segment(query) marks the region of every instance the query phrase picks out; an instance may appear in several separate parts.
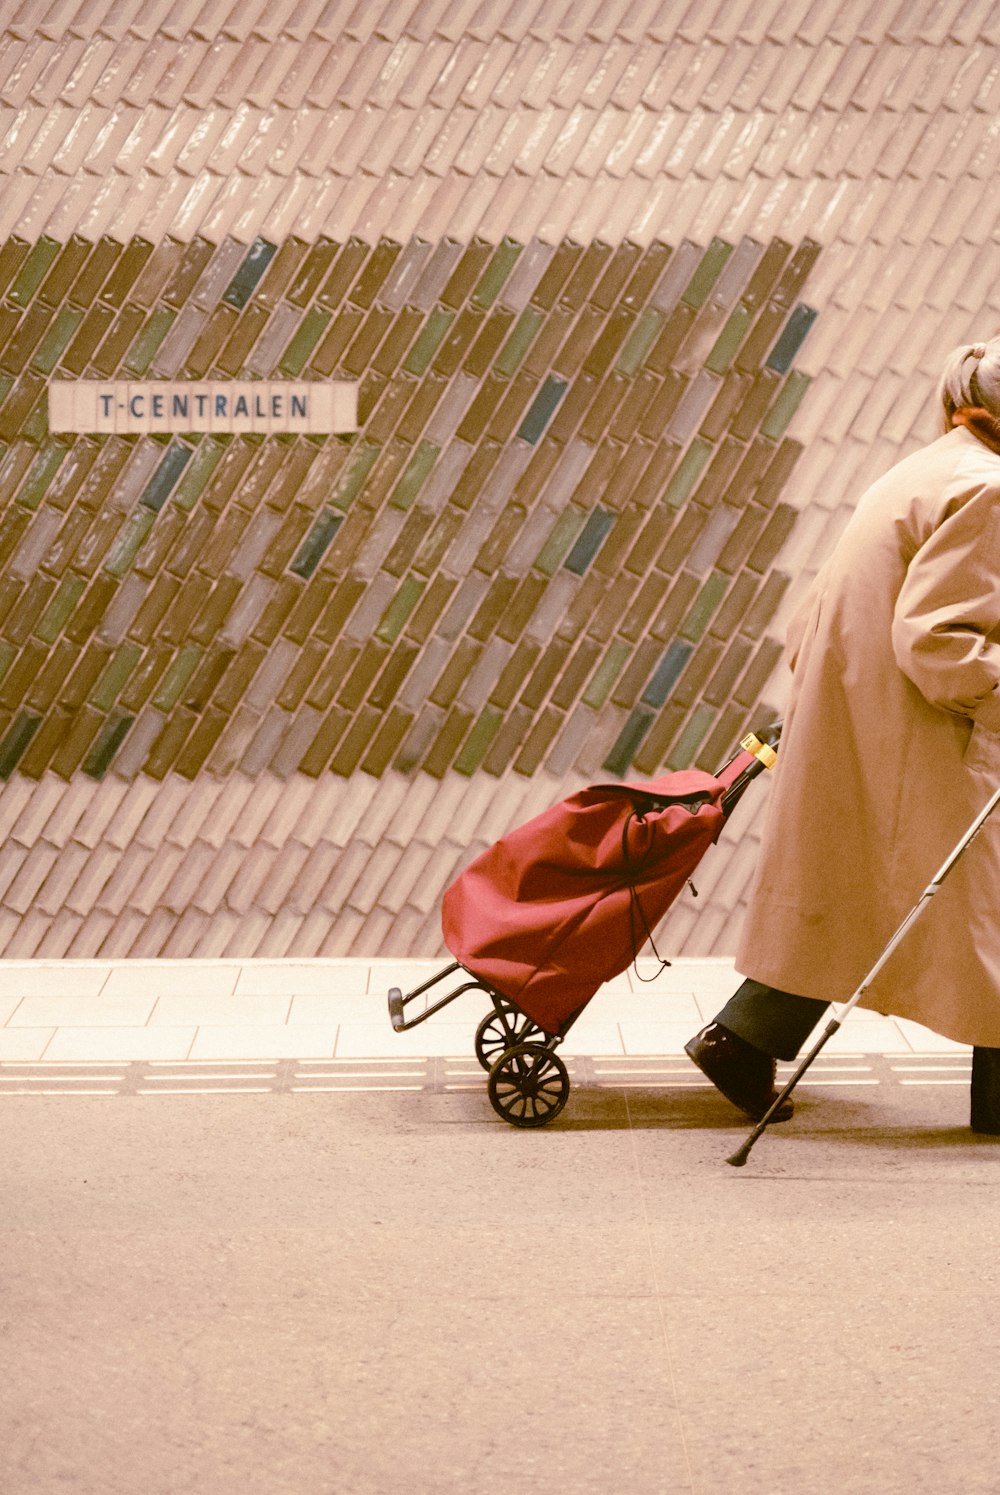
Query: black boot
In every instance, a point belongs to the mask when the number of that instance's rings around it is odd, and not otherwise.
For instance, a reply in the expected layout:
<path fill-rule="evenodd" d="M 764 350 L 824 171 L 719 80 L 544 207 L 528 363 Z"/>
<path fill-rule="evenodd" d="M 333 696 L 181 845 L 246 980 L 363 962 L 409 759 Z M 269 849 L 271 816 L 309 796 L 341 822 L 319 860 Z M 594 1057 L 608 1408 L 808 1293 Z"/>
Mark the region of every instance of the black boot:
<path fill-rule="evenodd" d="M 1000 1135 L 1000 1049 L 975 1046 L 973 1050 L 971 1089 L 971 1110 L 970 1125 L 974 1132 L 991 1135 Z"/>

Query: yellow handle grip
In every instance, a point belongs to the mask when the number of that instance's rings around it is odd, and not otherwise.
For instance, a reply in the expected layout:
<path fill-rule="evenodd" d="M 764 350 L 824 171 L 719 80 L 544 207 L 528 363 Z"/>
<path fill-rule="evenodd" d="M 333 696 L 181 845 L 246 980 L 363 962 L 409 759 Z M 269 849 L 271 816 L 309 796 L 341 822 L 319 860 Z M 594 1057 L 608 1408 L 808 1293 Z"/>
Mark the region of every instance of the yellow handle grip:
<path fill-rule="evenodd" d="M 772 768 L 777 760 L 777 754 L 773 748 L 763 742 L 751 733 L 741 741 L 741 748 L 750 753 L 762 763 L 766 769 Z"/>

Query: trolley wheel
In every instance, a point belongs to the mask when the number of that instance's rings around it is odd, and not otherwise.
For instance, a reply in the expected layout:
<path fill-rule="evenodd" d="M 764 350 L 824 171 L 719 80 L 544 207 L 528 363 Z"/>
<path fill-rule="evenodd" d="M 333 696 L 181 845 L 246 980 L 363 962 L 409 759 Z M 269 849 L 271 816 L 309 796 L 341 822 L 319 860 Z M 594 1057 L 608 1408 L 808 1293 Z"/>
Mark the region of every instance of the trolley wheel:
<path fill-rule="evenodd" d="M 477 1026 L 474 1045 L 476 1057 L 483 1069 L 489 1071 L 504 1051 L 523 1043 L 538 1030 L 531 1020 L 510 1003 L 497 998 L 499 1010 L 495 1007 Z"/>
<path fill-rule="evenodd" d="M 563 1108 L 568 1098 L 570 1087 L 568 1072 L 564 1063 L 550 1048 L 540 1043 L 525 1043 L 506 1050 L 492 1066 L 488 1081 L 488 1092 L 491 1106 L 503 1120 L 516 1127 L 541 1127 L 554 1119 Z"/>

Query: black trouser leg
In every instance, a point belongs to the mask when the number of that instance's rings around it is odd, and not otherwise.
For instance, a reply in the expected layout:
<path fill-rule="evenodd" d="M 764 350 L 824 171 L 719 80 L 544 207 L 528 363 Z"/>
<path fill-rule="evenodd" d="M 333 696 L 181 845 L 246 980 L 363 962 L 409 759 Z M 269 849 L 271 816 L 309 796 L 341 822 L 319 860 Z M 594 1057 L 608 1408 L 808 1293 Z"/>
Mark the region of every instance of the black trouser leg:
<path fill-rule="evenodd" d="M 1000 1135 L 1000 1049 L 975 1046 L 973 1050 L 970 1123 L 972 1130 L 983 1134 Z"/>
<path fill-rule="evenodd" d="M 793 1060 L 829 1005 L 821 1000 L 806 998 L 747 979 L 716 1016 L 715 1021 L 769 1056 L 786 1061 Z"/>

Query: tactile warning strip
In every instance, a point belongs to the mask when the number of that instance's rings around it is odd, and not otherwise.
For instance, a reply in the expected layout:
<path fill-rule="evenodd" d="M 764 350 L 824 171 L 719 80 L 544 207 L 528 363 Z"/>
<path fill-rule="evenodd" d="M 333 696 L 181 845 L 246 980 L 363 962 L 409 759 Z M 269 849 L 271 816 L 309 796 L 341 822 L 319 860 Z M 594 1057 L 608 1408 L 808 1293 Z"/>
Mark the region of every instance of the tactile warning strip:
<path fill-rule="evenodd" d="M 174 1062 L 0 1063 L 0 1096 L 170 1096 L 204 1094 L 242 1094 L 373 1093 L 411 1090 L 438 1093 L 484 1090 L 486 1076 L 473 1058 L 215 1060 Z M 962 1056 L 892 1056 L 839 1054 L 818 1060 L 802 1082 L 803 1090 L 815 1087 L 853 1088 L 858 1087 L 968 1084 L 972 1061 Z M 683 1057 L 568 1057 L 566 1061 L 573 1090 L 601 1089 L 653 1092 L 710 1088 L 708 1081 Z M 779 1085 L 791 1075 L 793 1066 L 779 1066 Z"/>

